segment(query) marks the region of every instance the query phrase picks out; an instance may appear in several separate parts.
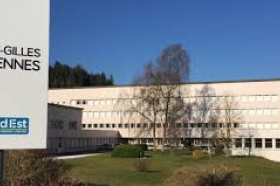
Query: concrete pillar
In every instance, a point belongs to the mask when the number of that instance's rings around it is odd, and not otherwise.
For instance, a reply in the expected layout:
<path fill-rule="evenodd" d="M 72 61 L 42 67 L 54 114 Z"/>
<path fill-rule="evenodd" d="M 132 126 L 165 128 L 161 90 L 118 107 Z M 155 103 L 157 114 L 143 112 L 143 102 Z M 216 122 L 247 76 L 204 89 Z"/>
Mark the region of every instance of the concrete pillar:
<path fill-rule="evenodd" d="M 272 140 L 272 149 L 276 149 L 276 139 L 274 137 Z"/>
<path fill-rule="evenodd" d="M 265 149 L 265 138 L 262 138 L 262 149 Z"/>
<path fill-rule="evenodd" d="M 255 138 L 252 138 L 251 141 L 251 145 L 253 151 L 255 148 Z"/>

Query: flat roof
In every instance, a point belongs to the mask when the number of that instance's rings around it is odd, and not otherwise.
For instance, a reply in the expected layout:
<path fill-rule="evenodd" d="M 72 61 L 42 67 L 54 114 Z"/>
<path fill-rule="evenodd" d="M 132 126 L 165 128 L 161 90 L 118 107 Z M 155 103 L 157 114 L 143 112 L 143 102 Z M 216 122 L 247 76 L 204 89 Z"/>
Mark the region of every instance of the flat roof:
<path fill-rule="evenodd" d="M 53 103 L 48 103 L 48 106 L 52 106 L 57 107 L 65 108 L 79 110 L 83 110 L 83 108 L 70 106 L 66 105 L 55 104 Z"/>
<path fill-rule="evenodd" d="M 267 82 L 280 81 L 280 78 L 273 78 L 269 79 L 250 79 L 232 80 L 218 81 L 200 82 L 190 82 L 180 83 L 181 85 L 190 84 L 210 84 L 227 83 L 243 83 L 260 82 Z M 53 90 L 68 89 L 80 89 L 97 88 L 112 88 L 125 87 L 142 86 L 140 85 L 132 84 L 128 84 L 126 85 L 111 85 L 93 86 L 82 86 L 72 87 L 54 88 L 49 88 L 49 90 Z"/>

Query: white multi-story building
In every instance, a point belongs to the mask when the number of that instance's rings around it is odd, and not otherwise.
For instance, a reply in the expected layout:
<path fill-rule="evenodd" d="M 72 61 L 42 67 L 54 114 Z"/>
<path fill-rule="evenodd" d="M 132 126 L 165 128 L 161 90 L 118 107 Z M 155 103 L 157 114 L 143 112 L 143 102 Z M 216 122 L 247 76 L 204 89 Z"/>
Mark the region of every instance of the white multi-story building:
<path fill-rule="evenodd" d="M 222 130 L 225 125 L 230 125 L 233 131 L 232 138 L 234 144 L 231 148 L 232 154 L 245 155 L 250 151 L 254 155 L 265 157 L 272 160 L 280 161 L 280 112 L 279 114 L 280 79 L 274 79 L 272 80 L 234 81 L 220 82 L 190 83 L 181 85 L 181 90 L 183 90 L 183 98 L 186 103 L 200 103 L 207 100 L 208 105 L 215 105 L 209 103 L 215 103 L 216 106 L 208 107 L 207 116 L 218 112 L 223 115 L 226 112 L 224 108 L 219 107 L 225 99 L 235 103 L 231 112 L 239 115 L 239 119 L 229 124 L 225 124 L 221 121 L 208 119 L 204 120 L 189 119 L 188 121 L 183 118 L 176 122 L 176 126 L 181 130 L 179 136 L 167 136 L 167 144 L 172 145 L 172 143 L 180 144 L 185 142 L 186 140 L 193 145 L 199 145 L 207 143 L 213 136 L 213 131 L 220 129 Z M 120 109 L 134 101 L 133 94 L 137 86 L 106 86 L 104 87 L 93 87 L 58 89 L 53 89 L 49 90 L 49 102 L 57 104 L 79 107 L 83 108 L 82 127 L 85 130 L 101 130 L 118 131 L 124 142 L 135 143 L 142 143 L 153 144 L 153 135 L 151 130 L 149 130 L 149 123 L 141 120 L 139 114 Z M 162 144 L 162 123 L 156 123 L 156 144 L 160 147 Z M 202 111 L 200 107 L 192 110 L 192 115 L 198 117 Z M 203 134 L 202 130 L 206 131 L 207 134 Z"/>

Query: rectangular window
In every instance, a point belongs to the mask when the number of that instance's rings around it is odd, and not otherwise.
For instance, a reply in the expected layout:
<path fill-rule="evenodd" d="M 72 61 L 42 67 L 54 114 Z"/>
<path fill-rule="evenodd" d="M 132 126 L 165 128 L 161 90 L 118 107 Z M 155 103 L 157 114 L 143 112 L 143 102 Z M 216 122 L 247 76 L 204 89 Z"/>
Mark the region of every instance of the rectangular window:
<path fill-rule="evenodd" d="M 104 126 L 104 124 L 99 124 L 99 128 L 103 128 Z"/>
<path fill-rule="evenodd" d="M 131 128 L 134 128 L 134 124 L 131 124 Z"/>
<path fill-rule="evenodd" d="M 246 138 L 245 141 L 245 147 L 247 148 L 251 148 L 252 143 L 252 139 L 250 138 Z"/>
<path fill-rule="evenodd" d="M 110 124 L 106 124 L 106 128 L 110 128 Z"/>
<path fill-rule="evenodd" d="M 86 128 L 86 124 L 82 124 L 82 128 Z"/>
<path fill-rule="evenodd" d="M 159 123 L 155 125 L 158 127 L 156 128 L 161 128 L 161 124 Z"/>
<path fill-rule="evenodd" d="M 241 100 L 242 98 L 242 102 L 248 102 L 248 96 L 242 96 Z"/>
<path fill-rule="evenodd" d="M 77 122 L 69 122 L 68 127 L 70 130 L 76 130 L 77 128 Z"/>
<path fill-rule="evenodd" d="M 217 124 L 216 123 L 212 123 L 211 126 L 213 128 L 217 128 Z"/>
<path fill-rule="evenodd" d="M 234 123 L 234 128 L 239 128 L 239 123 Z"/>
<path fill-rule="evenodd" d="M 272 148 L 272 139 L 267 139 L 269 138 L 265 139 L 265 147 L 268 148 Z"/>
<path fill-rule="evenodd" d="M 235 139 L 235 144 L 236 148 L 241 148 L 242 146 L 242 139 L 238 138 Z"/>
<path fill-rule="evenodd" d="M 97 106 L 98 104 L 99 106 L 99 100 L 93 100 L 93 105 Z"/>
<path fill-rule="evenodd" d="M 256 96 L 256 101 L 259 102 L 263 102 L 263 96 Z"/>
<path fill-rule="evenodd" d="M 92 128 L 92 124 L 88 124 L 88 128 Z"/>
<path fill-rule="evenodd" d="M 272 100 L 273 102 L 277 102 L 279 98 L 277 97 L 279 96 L 272 96 Z"/>
<path fill-rule="evenodd" d="M 264 97 L 264 101 L 267 102 L 271 101 L 271 96 L 267 95 L 265 96 Z"/>
<path fill-rule="evenodd" d="M 116 127 L 115 124 L 112 124 L 112 128 L 115 128 Z"/>
<path fill-rule="evenodd" d="M 254 96 L 249 96 L 249 102 L 255 102 L 256 101 L 256 97 Z"/>
<path fill-rule="evenodd" d="M 122 128 L 123 127 L 121 123 L 120 125 L 119 123 L 118 128 Z"/>
<path fill-rule="evenodd" d="M 128 128 L 129 125 L 127 124 L 125 124 L 125 128 Z"/>
<path fill-rule="evenodd" d="M 98 128 L 98 124 L 94 124 L 94 128 Z"/>
<path fill-rule="evenodd" d="M 260 138 L 256 138 L 255 141 L 255 147 L 258 148 L 262 148 L 262 139 Z"/>
<path fill-rule="evenodd" d="M 276 139 L 276 148 L 280 148 L 280 139 Z"/>

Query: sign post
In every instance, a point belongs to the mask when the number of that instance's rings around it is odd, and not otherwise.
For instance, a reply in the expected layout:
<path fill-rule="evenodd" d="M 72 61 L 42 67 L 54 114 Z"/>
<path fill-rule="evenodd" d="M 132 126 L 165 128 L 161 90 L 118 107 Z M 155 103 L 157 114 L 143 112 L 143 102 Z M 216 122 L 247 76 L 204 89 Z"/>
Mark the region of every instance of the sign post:
<path fill-rule="evenodd" d="M 48 85 L 49 49 L 49 20 L 50 4 L 49 0 L 0 0 L 0 105 L 0 150 L 28 149 L 46 149 L 47 116 Z M 0 186 L 3 186 L 3 162 L 4 152 L 0 151 Z"/>

